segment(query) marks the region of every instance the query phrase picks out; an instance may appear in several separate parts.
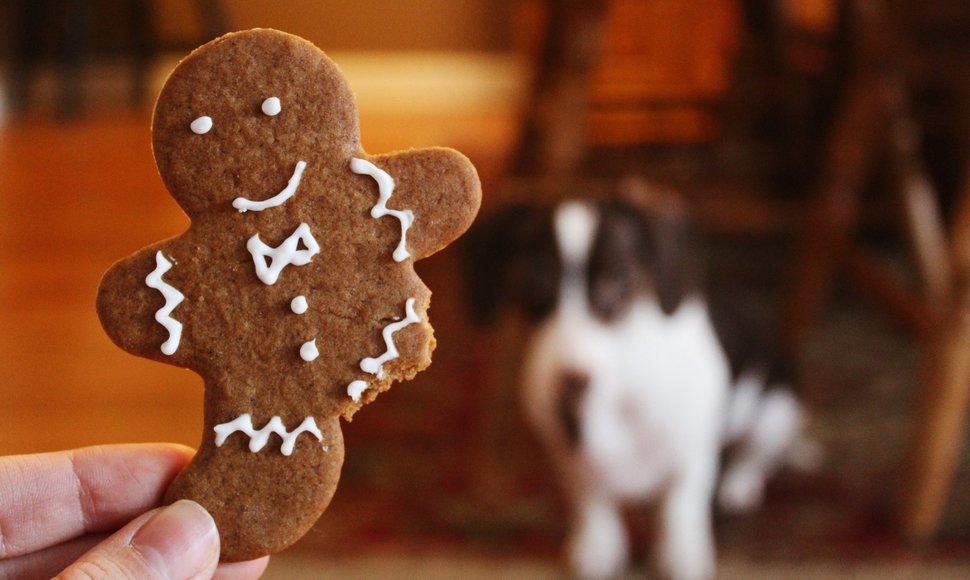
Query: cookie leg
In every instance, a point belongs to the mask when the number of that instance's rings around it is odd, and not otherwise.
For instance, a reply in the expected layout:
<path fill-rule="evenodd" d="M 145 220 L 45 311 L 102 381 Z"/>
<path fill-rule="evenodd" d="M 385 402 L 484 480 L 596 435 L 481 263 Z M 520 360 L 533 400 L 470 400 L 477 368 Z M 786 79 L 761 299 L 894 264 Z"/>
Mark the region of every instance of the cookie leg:
<path fill-rule="evenodd" d="M 241 431 L 228 435 L 221 446 L 217 446 L 212 426 L 207 425 L 206 435 L 196 456 L 190 464 L 176 479 L 166 493 L 166 503 L 189 498 L 203 505 L 212 515 L 220 531 L 223 562 L 245 561 L 280 551 L 304 535 L 327 507 L 336 489 L 344 454 L 343 441 L 338 417 L 324 419 L 317 424 L 323 441 L 318 440 L 314 434 L 304 433 L 296 437 L 290 456 L 283 453 L 285 439 L 276 434 L 269 435 L 263 447 L 255 452 L 251 450 L 252 437 Z M 258 426 L 268 422 L 256 420 Z"/>

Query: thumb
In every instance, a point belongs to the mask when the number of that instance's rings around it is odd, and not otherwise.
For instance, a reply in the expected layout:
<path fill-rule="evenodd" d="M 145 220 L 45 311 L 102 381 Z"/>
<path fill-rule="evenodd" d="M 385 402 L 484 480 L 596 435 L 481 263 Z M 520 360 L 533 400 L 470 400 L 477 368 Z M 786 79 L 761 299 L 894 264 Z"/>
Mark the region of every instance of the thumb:
<path fill-rule="evenodd" d="M 216 526 L 212 518 L 202 506 L 189 500 L 181 500 L 170 505 L 149 512 L 136 519 L 92 549 L 56 577 L 60 580 L 114 578 L 179 580 L 211 577 L 218 563 L 220 544 Z"/>

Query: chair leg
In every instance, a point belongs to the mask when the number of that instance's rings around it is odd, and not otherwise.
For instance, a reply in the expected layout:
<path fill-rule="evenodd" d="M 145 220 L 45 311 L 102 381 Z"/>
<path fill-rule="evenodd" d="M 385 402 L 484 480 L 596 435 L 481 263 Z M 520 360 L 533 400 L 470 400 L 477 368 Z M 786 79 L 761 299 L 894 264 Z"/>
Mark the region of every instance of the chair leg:
<path fill-rule="evenodd" d="M 131 103 L 136 107 L 143 104 L 148 92 L 149 70 L 156 47 L 156 41 L 154 37 L 153 15 L 152 8 L 146 0 L 129 0 L 128 9 L 131 22 L 132 78 Z"/>
<path fill-rule="evenodd" d="M 95 24 L 95 8 L 87 3 L 79 2 L 66 3 L 62 34 L 63 32 L 64 45 L 61 49 L 58 59 L 61 78 L 61 85 L 58 103 L 58 116 L 63 120 L 75 118 L 81 113 L 82 99 L 82 78 L 84 69 L 90 58 Z"/>
<path fill-rule="evenodd" d="M 955 300 L 949 316 L 945 315 L 942 327 L 930 345 L 926 357 L 915 429 L 915 440 L 909 466 L 910 471 L 904 493 L 903 532 L 908 539 L 918 543 L 930 540 L 938 530 L 948 497 L 962 441 L 970 398 L 970 287 L 965 286 Z"/>
<path fill-rule="evenodd" d="M 848 238 L 850 220 L 836 218 L 835 213 L 842 213 L 829 207 L 829 200 L 822 200 L 810 227 L 802 234 L 803 238 L 794 260 L 795 265 L 786 302 L 783 308 L 782 335 L 783 345 L 787 352 L 793 355 L 799 351 L 813 322 L 822 310 L 833 282 L 837 274 Z"/>
<path fill-rule="evenodd" d="M 929 337 L 924 359 L 920 396 L 914 430 L 914 441 L 910 454 L 903 498 L 902 531 L 907 538 L 915 542 L 927 542 L 936 534 L 944 512 L 963 439 L 970 402 L 970 178 L 962 191 L 961 206 L 953 223 L 951 248 L 955 289 L 939 316 L 935 333 Z"/>
<path fill-rule="evenodd" d="M 15 19 L 10 31 L 14 38 L 10 48 L 10 68 L 6 78 L 10 92 L 10 109 L 20 112 L 29 106 L 30 85 L 42 56 L 43 29 L 48 9 L 47 2 L 27 0 L 21 0 L 9 10 Z"/>
<path fill-rule="evenodd" d="M 803 241 L 796 257 L 791 289 L 785 306 L 782 333 L 785 348 L 793 355 L 800 348 L 812 320 L 816 319 L 839 268 L 857 218 L 859 198 L 878 155 L 885 127 L 885 112 L 880 76 L 872 74 L 860 74 L 849 83 L 826 150 L 816 205 L 803 233 Z"/>
<path fill-rule="evenodd" d="M 524 126 L 511 167 L 512 173 L 522 176 L 549 175 L 557 176 L 574 172 L 578 169 L 586 152 L 585 124 L 590 78 L 601 48 L 604 23 L 608 3 L 603 0 L 562 0 L 549 3 L 544 41 L 529 103 L 526 107 Z"/>

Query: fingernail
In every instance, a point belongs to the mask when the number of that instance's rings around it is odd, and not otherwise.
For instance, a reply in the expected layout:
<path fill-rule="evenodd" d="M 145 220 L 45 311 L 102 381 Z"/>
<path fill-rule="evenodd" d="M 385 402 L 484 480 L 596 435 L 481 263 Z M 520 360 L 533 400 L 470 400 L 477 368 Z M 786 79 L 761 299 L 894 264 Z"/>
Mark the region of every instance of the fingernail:
<path fill-rule="evenodd" d="M 219 538 L 214 521 L 208 512 L 198 503 L 188 500 L 180 500 L 157 511 L 132 538 L 131 545 L 142 557 L 146 564 L 164 578 L 189 578 L 210 566 L 219 559 Z"/>

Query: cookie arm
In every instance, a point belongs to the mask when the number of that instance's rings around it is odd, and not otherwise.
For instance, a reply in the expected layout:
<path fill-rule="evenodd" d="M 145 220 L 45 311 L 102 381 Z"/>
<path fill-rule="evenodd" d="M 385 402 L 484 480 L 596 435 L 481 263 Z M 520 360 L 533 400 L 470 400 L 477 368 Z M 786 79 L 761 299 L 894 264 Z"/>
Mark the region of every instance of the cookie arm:
<path fill-rule="evenodd" d="M 156 246 L 145 249 L 114 264 L 104 275 L 99 286 L 97 298 L 97 312 L 103 328 L 114 343 L 130 353 L 175 364 L 181 337 L 181 324 L 178 320 L 177 307 L 185 297 L 171 283 L 167 274 L 173 265 Z"/>
<path fill-rule="evenodd" d="M 412 210 L 415 219 L 408 232 L 407 248 L 414 260 L 419 260 L 435 253 L 456 239 L 469 228 L 477 213 L 481 202 L 481 186 L 477 172 L 469 160 L 459 152 L 449 148 L 427 148 L 373 157 L 372 162 L 393 177 L 395 184 L 393 197 L 388 205 L 403 210 Z"/>

